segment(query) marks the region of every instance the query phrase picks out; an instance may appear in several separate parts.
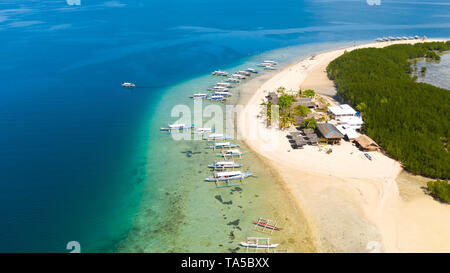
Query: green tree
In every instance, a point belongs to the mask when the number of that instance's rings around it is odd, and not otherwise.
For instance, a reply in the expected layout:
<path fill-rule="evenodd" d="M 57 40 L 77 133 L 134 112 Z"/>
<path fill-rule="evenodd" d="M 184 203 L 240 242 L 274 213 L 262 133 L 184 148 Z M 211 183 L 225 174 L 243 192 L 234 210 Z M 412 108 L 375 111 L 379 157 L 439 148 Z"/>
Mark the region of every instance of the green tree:
<path fill-rule="evenodd" d="M 307 107 L 303 105 L 299 105 L 294 108 L 294 114 L 298 116 L 305 117 L 310 113 L 311 113 L 311 110 Z"/>

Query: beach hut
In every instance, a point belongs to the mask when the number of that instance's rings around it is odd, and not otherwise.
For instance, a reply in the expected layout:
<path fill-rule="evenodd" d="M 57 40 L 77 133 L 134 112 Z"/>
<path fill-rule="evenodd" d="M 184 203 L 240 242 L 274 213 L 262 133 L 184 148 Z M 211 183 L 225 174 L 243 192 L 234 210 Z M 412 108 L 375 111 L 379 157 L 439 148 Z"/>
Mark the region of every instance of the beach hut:
<path fill-rule="evenodd" d="M 278 104 L 278 97 L 277 93 L 273 92 L 269 92 L 269 93 L 266 97 L 268 100 L 269 101 L 273 103 L 274 104 Z"/>
<path fill-rule="evenodd" d="M 360 135 L 357 139 L 356 137 L 356 142 L 358 145 L 358 146 L 367 151 L 375 151 L 379 149 L 379 147 L 376 143 L 376 142 L 366 135 Z"/>
<path fill-rule="evenodd" d="M 329 144 L 340 144 L 341 139 L 345 137 L 344 136 L 333 124 L 325 123 L 317 123 L 316 127 L 322 137 L 321 141 L 325 142 Z"/>
<path fill-rule="evenodd" d="M 292 103 L 292 106 L 295 107 L 299 105 L 301 105 L 305 106 L 309 108 L 315 108 L 316 106 L 316 105 L 312 100 L 312 98 L 298 98 L 296 102 Z"/>

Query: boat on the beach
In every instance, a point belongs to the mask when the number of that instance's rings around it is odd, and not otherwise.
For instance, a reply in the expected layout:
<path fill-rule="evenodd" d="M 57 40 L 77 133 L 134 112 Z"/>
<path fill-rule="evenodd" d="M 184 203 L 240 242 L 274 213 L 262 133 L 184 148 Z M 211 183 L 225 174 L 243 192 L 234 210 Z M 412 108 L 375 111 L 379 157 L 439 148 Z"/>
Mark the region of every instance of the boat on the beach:
<path fill-rule="evenodd" d="M 133 83 L 129 82 L 125 82 L 120 85 L 123 87 L 134 87 L 137 86 Z"/>
<path fill-rule="evenodd" d="M 240 171 L 230 171 L 228 172 L 216 172 L 213 176 L 205 178 L 205 181 L 210 182 L 226 181 L 237 180 L 241 180 L 246 179 L 254 175 L 253 174 L 252 172 L 246 172 L 244 173 Z"/>
<path fill-rule="evenodd" d="M 276 68 L 274 66 L 270 65 L 266 66 L 265 65 L 264 69 L 269 70 L 276 70 Z"/>
<path fill-rule="evenodd" d="M 217 140 L 231 140 L 232 138 L 233 137 L 226 136 L 222 134 L 214 133 L 203 137 L 204 140 L 214 141 Z"/>
<path fill-rule="evenodd" d="M 194 124 L 189 125 L 185 124 L 169 124 L 168 127 L 164 127 L 159 130 L 164 131 L 177 131 L 190 129 L 194 128 Z"/>
<path fill-rule="evenodd" d="M 240 163 L 236 163 L 233 161 L 218 161 L 213 164 L 209 164 L 208 167 L 214 169 L 218 169 L 235 168 L 239 168 L 243 166 L 244 165 Z"/>
<path fill-rule="evenodd" d="M 217 154 L 218 157 L 242 157 L 240 156 L 245 155 L 245 152 L 242 152 L 238 149 L 234 149 L 230 150 L 222 151 L 222 153 L 221 154 Z"/>
<path fill-rule="evenodd" d="M 214 143 L 211 147 L 210 145 L 209 148 L 216 149 L 234 148 L 239 147 L 239 145 L 238 144 L 234 144 L 229 142 L 216 142 L 218 143 Z"/>

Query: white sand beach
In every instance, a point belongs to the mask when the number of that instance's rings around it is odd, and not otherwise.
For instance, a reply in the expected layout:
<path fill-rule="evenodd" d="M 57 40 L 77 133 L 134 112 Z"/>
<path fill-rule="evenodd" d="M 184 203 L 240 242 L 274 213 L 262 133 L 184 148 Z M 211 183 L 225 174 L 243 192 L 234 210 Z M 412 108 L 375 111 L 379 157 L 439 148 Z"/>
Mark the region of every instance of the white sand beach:
<path fill-rule="evenodd" d="M 425 194 L 421 188 L 425 183 L 405 174 L 399 175 L 403 170 L 399 163 L 380 152 L 370 152 L 374 160 L 368 160 L 363 153 L 350 143 L 345 141 L 340 145 L 329 146 L 333 151 L 328 155 L 323 148 L 311 146 L 298 150 L 291 149 L 286 137 L 288 131 L 266 128 L 264 119 L 260 117 L 261 103 L 267 94 L 281 86 L 291 90 L 306 89 L 314 89 L 317 93 L 331 97 L 336 94 L 333 82 L 327 78 L 325 68 L 333 60 L 345 52 L 360 48 L 373 47 L 382 47 L 394 44 L 423 42 L 419 40 L 408 41 L 380 42 L 350 47 L 322 53 L 309 57 L 287 67 L 262 84 L 245 105 L 238 118 L 238 135 L 249 147 L 268 161 L 279 174 L 294 199 L 307 217 L 317 249 L 324 252 L 450 252 L 450 205 L 441 204 Z M 425 41 L 438 41 L 429 39 Z"/>

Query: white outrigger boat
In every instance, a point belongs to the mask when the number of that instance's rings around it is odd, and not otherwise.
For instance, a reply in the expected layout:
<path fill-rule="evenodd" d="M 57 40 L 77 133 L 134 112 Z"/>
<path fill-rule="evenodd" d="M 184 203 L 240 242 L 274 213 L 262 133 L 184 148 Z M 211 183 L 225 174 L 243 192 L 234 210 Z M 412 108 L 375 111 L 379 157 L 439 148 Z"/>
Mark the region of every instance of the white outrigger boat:
<path fill-rule="evenodd" d="M 232 138 L 233 137 L 229 137 L 222 134 L 214 133 L 203 137 L 204 140 L 214 141 L 217 140 L 231 140 Z"/>
<path fill-rule="evenodd" d="M 231 75 L 232 78 L 241 79 L 239 80 L 247 79 L 247 76 L 241 74 L 235 73 Z"/>
<path fill-rule="evenodd" d="M 241 71 L 234 72 L 236 73 L 234 74 L 238 74 L 246 76 L 250 76 L 252 74 L 250 72 L 241 70 Z"/>
<path fill-rule="evenodd" d="M 189 125 L 185 124 L 169 124 L 168 127 L 164 127 L 159 130 L 164 131 L 169 131 L 169 132 L 173 131 L 177 131 L 190 129 L 194 128 L 194 124 Z"/>
<path fill-rule="evenodd" d="M 243 166 L 244 165 L 240 163 L 236 163 L 233 161 L 218 161 L 213 164 L 209 164 L 208 167 L 214 169 L 218 169 L 235 168 L 239 168 Z"/>
<path fill-rule="evenodd" d="M 197 94 L 193 94 L 193 95 L 189 97 L 191 98 L 198 99 L 202 99 L 207 98 L 207 94 L 203 93 L 195 93 Z"/>
<path fill-rule="evenodd" d="M 266 249 L 271 248 L 275 248 L 280 244 L 271 244 L 270 242 L 270 238 L 251 237 L 247 237 L 247 242 L 241 242 L 240 245 L 246 247 L 247 249 L 250 248 L 264 248 Z"/>
<path fill-rule="evenodd" d="M 241 80 L 237 78 L 229 77 L 231 78 L 229 78 L 225 81 L 232 83 L 240 83 Z"/>
<path fill-rule="evenodd" d="M 245 71 L 252 73 L 256 73 L 255 74 L 259 72 L 255 69 L 251 68 L 247 68 Z"/>
<path fill-rule="evenodd" d="M 264 67 L 264 69 L 269 70 L 276 70 L 276 68 L 275 67 L 271 65 L 268 65 Z"/>
<path fill-rule="evenodd" d="M 214 143 L 214 145 L 208 147 L 213 149 L 215 150 L 216 149 L 235 148 L 239 147 L 239 145 L 237 144 L 233 144 L 229 142 L 216 142 L 218 143 Z"/>
<path fill-rule="evenodd" d="M 212 95 L 227 97 L 231 97 L 232 95 L 232 93 L 225 91 L 217 91 Z"/>
<path fill-rule="evenodd" d="M 208 128 L 199 128 L 195 130 L 195 133 L 201 134 L 205 134 L 214 132 L 215 130 L 216 129 Z"/>
<path fill-rule="evenodd" d="M 228 73 L 224 71 L 218 70 L 213 72 L 212 71 L 212 75 L 219 76 L 228 76 Z"/>
<path fill-rule="evenodd" d="M 217 87 L 222 87 L 229 88 L 233 88 L 233 85 L 231 83 L 223 82 L 219 82 L 214 85 Z"/>
<path fill-rule="evenodd" d="M 221 95 L 213 95 L 208 97 L 209 100 L 218 101 L 225 101 L 226 99 L 227 98 Z"/>
<path fill-rule="evenodd" d="M 246 172 L 244 173 L 240 171 L 229 171 L 227 172 L 216 172 L 213 176 L 209 177 L 208 177 L 204 180 L 208 182 L 227 181 L 236 180 L 241 180 L 246 179 L 254 175 L 253 174 L 252 172 Z"/>
<path fill-rule="evenodd" d="M 274 61 L 270 60 L 266 60 L 262 63 L 268 63 L 272 65 L 277 65 L 278 63 Z"/>
<path fill-rule="evenodd" d="M 133 83 L 127 82 L 125 82 L 120 85 L 123 87 L 134 87 L 137 86 Z"/>
<path fill-rule="evenodd" d="M 238 149 L 232 149 L 230 150 L 222 151 L 222 153 L 221 154 L 217 154 L 218 157 L 238 157 L 240 158 L 241 156 L 247 154 L 244 152 L 242 152 Z"/>
<path fill-rule="evenodd" d="M 229 89 L 227 87 L 221 86 L 215 86 L 211 88 L 210 91 L 228 91 Z"/>

